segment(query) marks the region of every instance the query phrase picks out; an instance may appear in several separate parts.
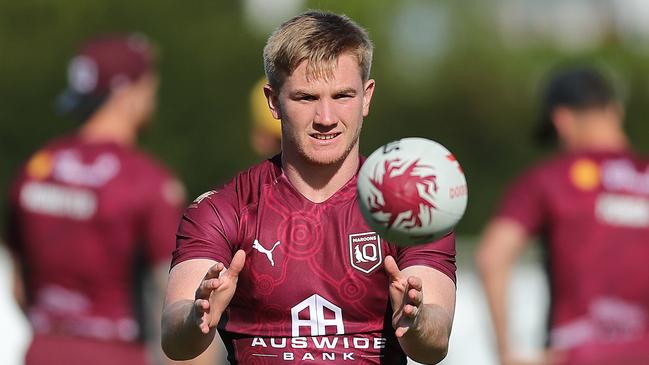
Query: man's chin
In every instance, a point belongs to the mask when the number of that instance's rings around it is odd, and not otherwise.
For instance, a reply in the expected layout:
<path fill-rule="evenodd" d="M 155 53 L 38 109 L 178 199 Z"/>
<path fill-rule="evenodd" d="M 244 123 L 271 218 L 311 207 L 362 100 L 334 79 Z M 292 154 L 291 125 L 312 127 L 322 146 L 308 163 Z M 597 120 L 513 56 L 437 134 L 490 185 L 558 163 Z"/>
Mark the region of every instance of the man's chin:
<path fill-rule="evenodd" d="M 307 162 L 312 165 L 321 167 L 338 165 L 342 163 L 349 154 L 349 150 L 344 152 L 338 152 L 316 153 L 308 154 L 304 156 Z"/>

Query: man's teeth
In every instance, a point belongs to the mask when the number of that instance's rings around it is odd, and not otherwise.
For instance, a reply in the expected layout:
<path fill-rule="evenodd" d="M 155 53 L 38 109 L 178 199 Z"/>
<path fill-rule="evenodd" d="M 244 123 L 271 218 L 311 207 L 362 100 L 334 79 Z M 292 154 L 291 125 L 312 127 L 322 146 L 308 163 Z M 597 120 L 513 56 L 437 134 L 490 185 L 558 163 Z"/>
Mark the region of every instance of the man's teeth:
<path fill-rule="evenodd" d="M 323 140 L 327 140 L 335 138 L 338 135 L 336 134 L 314 134 L 313 137 L 315 137 L 317 139 Z"/>

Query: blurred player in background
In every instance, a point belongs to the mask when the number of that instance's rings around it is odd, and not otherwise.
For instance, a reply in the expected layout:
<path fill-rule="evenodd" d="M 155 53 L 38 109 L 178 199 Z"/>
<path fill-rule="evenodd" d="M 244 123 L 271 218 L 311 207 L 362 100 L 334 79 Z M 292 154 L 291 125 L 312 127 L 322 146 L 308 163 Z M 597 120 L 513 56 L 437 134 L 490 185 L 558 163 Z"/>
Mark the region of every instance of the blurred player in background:
<path fill-rule="evenodd" d="M 173 250 L 175 233 L 184 200 L 183 186 L 164 166 L 135 147 L 138 134 L 148 122 L 155 109 L 158 78 L 154 65 L 155 57 L 150 43 L 141 35 L 99 37 L 86 43 L 69 64 L 68 75 L 69 87 L 57 102 L 61 111 L 76 116 L 82 123 L 76 133 L 52 140 L 32 155 L 15 180 L 10 191 L 10 218 L 8 244 L 22 270 L 24 289 L 20 296 L 33 328 L 34 337 L 26 357 L 26 364 L 145 364 L 151 362 L 144 343 L 141 314 L 135 309 L 141 287 L 135 283 L 145 264 L 154 272 L 158 294 L 166 282 L 170 254 Z M 141 310 L 145 315 L 153 311 L 160 299 L 151 299 L 149 306 Z"/>
<path fill-rule="evenodd" d="M 535 165 L 522 173 L 507 190 L 500 208 L 485 230 L 477 255 L 477 263 L 482 276 L 496 332 L 501 363 L 509 365 L 525 363 L 516 355 L 516 344 L 508 330 L 507 313 L 508 284 L 514 264 L 532 236 L 539 236 L 545 245 L 551 293 L 549 318 L 548 357 L 537 363 L 608 365 L 649 364 L 649 190 L 649 161 L 633 153 L 623 130 L 623 107 L 608 81 L 596 69 L 576 67 L 559 71 L 552 76 L 546 88 L 542 106 L 542 121 L 538 136 L 545 140 L 558 138 L 562 152 Z"/>
<path fill-rule="evenodd" d="M 455 242 L 453 233 L 433 243 L 402 249 L 383 240 L 367 226 L 360 213 L 356 195 L 356 175 L 362 160 L 359 154 L 359 139 L 363 118 L 368 114 L 375 83 L 369 76 L 372 56 L 372 45 L 366 32 L 347 17 L 321 12 L 307 12 L 284 23 L 270 37 L 264 50 L 265 71 L 269 81 L 263 88 L 273 116 L 282 122 L 281 154 L 250 168 L 219 189 L 202 194 L 186 211 L 178 235 L 163 314 L 163 347 L 170 358 L 187 359 L 200 354 L 211 341 L 217 328 L 229 351 L 229 359 L 233 364 L 338 363 L 371 364 L 406 364 L 406 354 L 420 362 L 437 363 L 445 356 L 454 313 L 455 295 Z"/>
<path fill-rule="evenodd" d="M 252 125 L 251 134 L 251 145 L 254 151 L 260 156 L 267 158 L 271 157 L 280 152 L 281 146 L 281 125 L 279 120 L 275 119 L 269 109 L 267 100 L 264 93 L 264 85 L 267 85 L 266 77 L 262 77 L 252 88 L 250 94 L 250 108 Z"/>

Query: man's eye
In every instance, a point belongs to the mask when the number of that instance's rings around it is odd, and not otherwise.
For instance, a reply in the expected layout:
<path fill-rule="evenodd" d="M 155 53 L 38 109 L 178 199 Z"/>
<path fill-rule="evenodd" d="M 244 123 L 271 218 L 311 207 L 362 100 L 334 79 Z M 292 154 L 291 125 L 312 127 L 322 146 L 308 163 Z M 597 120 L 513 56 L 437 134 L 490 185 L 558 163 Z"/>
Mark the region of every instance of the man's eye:
<path fill-rule="evenodd" d="M 300 97 L 299 96 L 299 100 L 308 101 L 312 101 L 317 99 L 312 95 L 305 95 Z"/>
<path fill-rule="evenodd" d="M 342 93 L 340 94 L 336 94 L 334 97 L 334 99 L 342 99 L 347 98 L 351 98 L 354 96 L 351 94 L 346 93 Z"/>

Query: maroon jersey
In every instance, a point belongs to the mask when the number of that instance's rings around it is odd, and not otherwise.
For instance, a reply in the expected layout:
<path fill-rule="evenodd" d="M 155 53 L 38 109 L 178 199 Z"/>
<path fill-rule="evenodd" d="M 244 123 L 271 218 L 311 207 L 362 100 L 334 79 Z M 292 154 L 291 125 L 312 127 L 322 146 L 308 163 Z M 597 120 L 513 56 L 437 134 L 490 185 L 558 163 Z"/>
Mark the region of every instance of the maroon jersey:
<path fill-rule="evenodd" d="M 230 362 L 234 364 L 343 363 L 358 364 L 406 364 L 406 358 L 394 336 L 391 321 L 391 306 L 388 295 L 389 280 L 383 268 L 383 259 L 392 254 L 401 269 L 414 265 L 424 265 L 437 269 L 455 280 L 455 252 L 454 235 L 450 234 L 437 242 L 409 248 L 399 248 L 383 240 L 369 228 L 363 219 L 356 198 L 356 176 L 325 202 L 313 203 L 300 194 L 282 173 L 280 159 L 276 157 L 239 174 L 222 188 L 203 194 L 187 209 L 180 227 L 172 265 L 193 258 L 208 258 L 229 264 L 234 253 L 241 248 L 248 256 L 239 278 L 236 292 L 219 325 L 219 331 L 228 349 Z"/>
<path fill-rule="evenodd" d="M 574 357 L 571 363 L 606 364 L 649 364 L 649 161 L 627 152 L 617 153 L 586 153 L 564 154 L 543 163 L 524 173 L 507 192 L 498 216 L 511 218 L 521 223 L 530 234 L 539 234 L 546 241 L 551 292 L 551 303 L 549 340 L 552 347 L 569 351 Z M 632 357 L 619 357 L 624 354 Z"/>
<path fill-rule="evenodd" d="M 140 338 L 140 329 L 134 317 L 134 271 L 137 259 L 143 257 L 151 264 L 166 262 L 174 247 L 174 233 L 181 215 L 182 187 L 161 165 L 142 153 L 111 143 L 84 143 L 77 137 L 68 137 L 54 141 L 36 153 L 21 171 L 10 191 L 12 224 L 9 244 L 25 266 L 27 291 L 30 296 L 29 315 L 36 334 L 73 336 L 111 341 L 132 342 Z"/>

